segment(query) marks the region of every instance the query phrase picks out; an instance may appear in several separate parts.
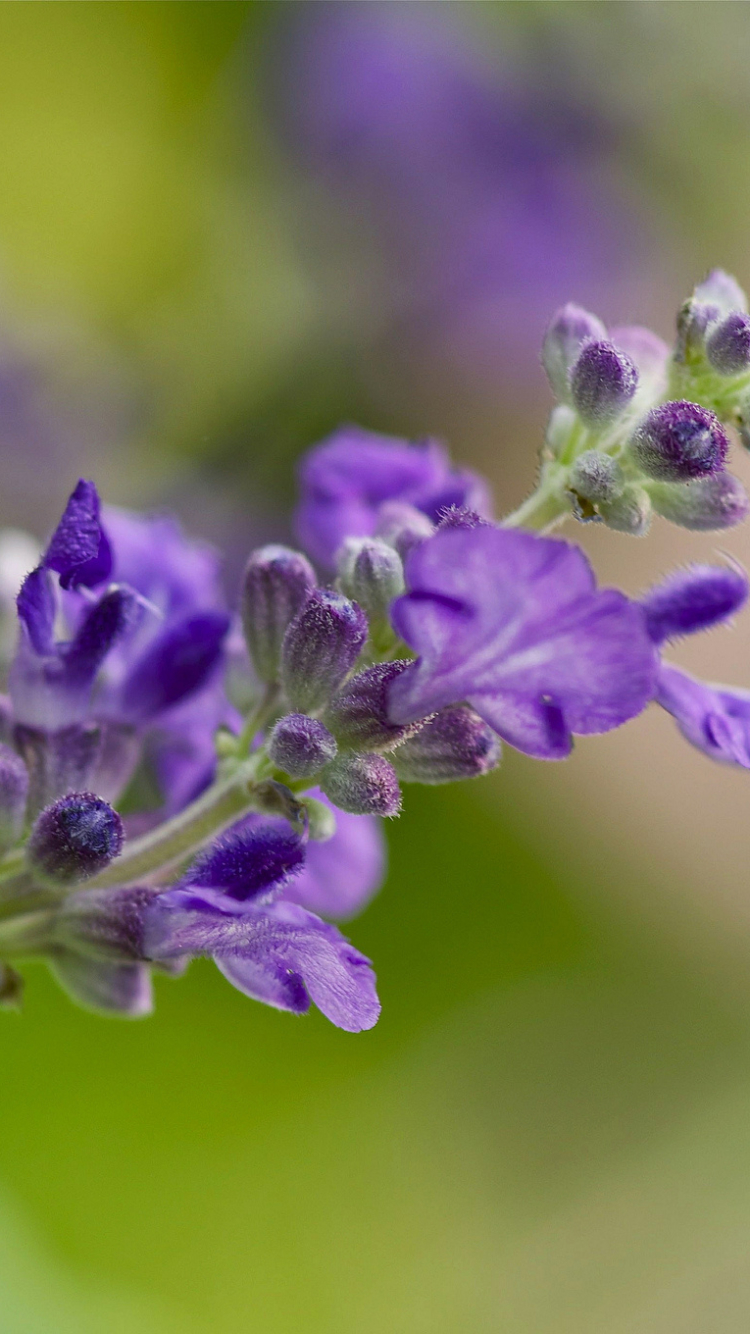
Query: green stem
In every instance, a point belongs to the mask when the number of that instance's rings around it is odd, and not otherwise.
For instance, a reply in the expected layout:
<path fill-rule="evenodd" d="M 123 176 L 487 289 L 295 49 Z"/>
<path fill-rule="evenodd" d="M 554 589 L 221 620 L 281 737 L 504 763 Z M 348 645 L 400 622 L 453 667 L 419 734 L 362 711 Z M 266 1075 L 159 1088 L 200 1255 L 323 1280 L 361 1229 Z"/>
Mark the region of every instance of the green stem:
<path fill-rule="evenodd" d="M 279 695 L 279 686 L 275 683 L 266 684 L 264 692 L 254 710 L 249 714 L 237 739 L 236 754 L 244 759 L 249 755 L 253 741 L 257 733 L 263 728 L 273 712 Z"/>
<path fill-rule="evenodd" d="M 218 780 L 200 797 L 183 811 L 156 829 L 126 845 L 122 855 L 97 876 L 86 882 L 85 888 L 102 888 L 132 883 L 169 867 L 191 855 L 241 815 L 252 809 L 258 762 L 254 759 L 244 763 L 231 777 Z"/>
<path fill-rule="evenodd" d="M 542 483 L 518 509 L 502 520 L 502 527 L 518 527 L 538 531 L 546 531 L 561 521 L 570 511 L 569 506 L 563 494 L 557 487 L 553 488 Z"/>

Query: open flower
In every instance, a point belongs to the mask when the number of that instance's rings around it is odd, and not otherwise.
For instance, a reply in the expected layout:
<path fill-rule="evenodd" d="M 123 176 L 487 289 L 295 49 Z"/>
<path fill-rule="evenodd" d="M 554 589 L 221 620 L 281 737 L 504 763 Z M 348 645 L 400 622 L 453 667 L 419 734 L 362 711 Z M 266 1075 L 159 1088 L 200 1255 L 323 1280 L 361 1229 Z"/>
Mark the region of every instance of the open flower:
<path fill-rule="evenodd" d="M 508 743 L 537 758 L 558 759 L 570 753 L 573 735 L 608 731 L 638 714 L 655 694 L 657 658 L 645 627 L 643 612 L 616 590 L 597 590 L 592 569 L 580 549 L 563 542 L 492 527 L 443 531 L 411 552 L 406 565 L 407 593 L 394 604 L 393 617 L 398 632 L 419 658 L 391 684 L 389 709 L 394 722 L 406 722 L 464 700 Z"/>

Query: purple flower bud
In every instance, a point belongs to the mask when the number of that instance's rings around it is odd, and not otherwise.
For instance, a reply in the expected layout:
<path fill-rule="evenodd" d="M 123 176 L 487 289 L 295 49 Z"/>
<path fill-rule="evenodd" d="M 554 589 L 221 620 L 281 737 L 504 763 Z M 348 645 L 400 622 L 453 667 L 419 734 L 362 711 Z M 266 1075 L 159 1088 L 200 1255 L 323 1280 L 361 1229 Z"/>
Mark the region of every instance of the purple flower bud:
<path fill-rule="evenodd" d="M 293 713 L 280 719 L 273 728 L 268 743 L 268 753 L 273 763 L 283 770 L 292 778 L 306 778 L 315 773 L 335 757 L 337 750 L 336 740 L 322 723 L 303 714 Z"/>
<path fill-rule="evenodd" d="M 283 640 L 281 658 L 281 677 L 284 690 L 294 709 L 301 712 L 312 712 L 323 706 L 352 669 L 367 637 L 367 619 L 358 605 L 334 590 L 317 589 L 310 596 L 304 607 L 288 628 Z"/>
<path fill-rule="evenodd" d="M 721 316 L 721 311 L 717 304 L 703 302 L 691 297 L 682 305 L 677 318 L 677 337 L 675 351 L 675 359 L 678 363 L 693 362 L 700 359 L 704 351 L 707 331 Z"/>
<path fill-rule="evenodd" d="M 141 886 L 107 890 L 84 890 L 68 895 L 55 919 L 54 928 L 55 943 L 92 958 L 120 960 L 144 960 L 144 925 L 147 910 L 159 895 L 157 890 Z"/>
<path fill-rule="evenodd" d="M 571 470 L 569 482 L 569 489 L 594 504 L 611 501 L 621 494 L 624 488 L 624 481 L 619 463 L 609 455 L 597 450 L 588 450 L 579 456 Z"/>
<path fill-rule="evenodd" d="M 246 902 L 275 893 L 293 876 L 301 870 L 305 859 L 305 841 L 285 819 L 252 813 L 234 824 L 195 859 L 183 880 L 182 886 L 194 886 L 199 891 L 214 891 L 235 902 Z"/>
<path fill-rule="evenodd" d="M 606 340 L 606 328 L 598 318 L 575 304 L 569 303 L 554 313 L 545 335 L 542 350 L 542 362 L 554 394 L 559 400 L 570 401 L 569 377 L 583 347 L 587 342 Z"/>
<path fill-rule="evenodd" d="M 377 664 L 359 673 L 346 683 L 330 703 L 324 715 L 325 721 L 341 746 L 360 751 L 390 751 L 421 727 L 421 721 L 405 725 L 391 723 L 388 718 L 388 693 L 390 685 L 410 664 L 410 660 L 397 660 Z"/>
<path fill-rule="evenodd" d="M 590 426 L 603 426 L 614 420 L 627 406 L 636 392 L 638 381 L 638 372 L 632 360 L 608 341 L 596 341 L 584 346 L 571 373 L 570 384 L 573 403 L 583 421 Z"/>
<path fill-rule="evenodd" d="M 41 812 L 32 829 L 27 848 L 27 859 L 34 873 L 59 884 L 69 884 L 90 878 L 110 864 L 120 853 L 123 840 L 123 825 L 120 817 L 108 803 L 91 792 L 69 794 L 60 798 Z"/>
<path fill-rule="evenodd" d="M 404 592 L 404 581 L 402 560 L 395 548 L 380 538 L 348 538 L 340 548 L 337 558 L 340 585 L 343 592 L 361 606 L 369 618 L 379 621 L 387 618 L 389 607 L 392 601 Z"/>
<path fill-rule="evenodd" d="M 631 440 L 629 448 L 634 458 L 645 473 L 658 481 L 680 482 L 709 476 L 721 470 L 729 450 L 729 441 L 717 417 L 707 409 L 697 404 L 682 399 L 658 406 L 649 412 Z"/>
<path fill-rule="evenodd" d="M 0 743 L 0 848 L 7 848 L 17 841 L 22 831 L 29 789 L 29 775 L 25 764 L 18 754 L 7 745 Z"/>
<path fill-rule="evenodd" d="M 393 755 L 393 764 L 401 781 L 434 785 L 484 775 L 499 764 L 501 747 L 498 737 L 478 715 L 467 706 L 460 705 L 443 709 L 414 736 L 405 742 Z"/>
<path fill-rule="evenodd" d="M 731 566 L 692 565 L 671 575 L 650 590 L 640 601 L 646 617 L 647 629 L 652 642 L 659 645 L 669 640 L 701 631 L 728 619 L 744 605 L 748 596 L 748 578 L 741 569 Z"/>
<path fill-rule="evenodd" d="M 421 511 L 408 503 L 399 501 L 390 501 L 381 505 L 378 519 L 377 536 L 396 549 L 403 560 L 413 547 L 432 535 L 435 530 L 431 520 Z"/>
<path fill-rule="evenodd" d="M 602 521 L 613 530 L 626 533 L 632 536 L 644 536 L 650 525 L 652 514 L 652 505 L 649 495 L 642 487 L 630 484 L 624 488 L 622 494 L 609 501 L 601 502 L 598 506 L 598 514 Z"/>
<path fill-rule="evenodd" d="M 709 477 L 699 479 L 682 485 L 670 483 L 654 483 L 648 487 L 654 509 L 661 515 L 676 524 L 694 531 L 709 531 L 729 528 L 745 520 L 750 512 L 750 500 L 741 482 L 727 471 L 721 471 Z"/>
<path fill-rule="evenodd" d="M 742 312 L 733 312 L 711 330 L 706 342 L 706 355 L 713 369 L 723 376 L 733 376 L 747 370 L 750 365 L 750 317 Z"/>
<path fill-rule="evenodd" d="M 453 505 L 445 509 L 440 513 L 437 531 L 442 531 L 448 528 L 473 529 L 482 526 L 490 526 L 488 521 L 480 516 L 477 512 L 466 507 L 460 507 Z"/>
<path fill-rule="evenodd" d="M 718 268 L 710 271 L 708 275 L 694 290 L 694 297 L 696 301 L 717 307 L 720 314 L 726 314 L 732 311 L 747 311 L 748 307 L 746 294 L 733 276 Z"/>
<path fill-rule="evenodd" d="M 383 816 L 396 816 L 400 811 L 401 797 L 397 776 L 393 765 L 381 755 L 371 754 L 347 754 L 339 756 L 324 770 L 320 780 L 321 789 L 334 805 L 347 812 L 359 815 L 371 814 Z"/>
<path fill-rule="evenodd" d="M 301 609 L 315 587 L 315 574 L 308 560 L 300 553 L 281 545 L 268 545 L 251 553 L 244 575 L 241 604 L 243 627 L 249 651 L 258 675 L 266 682 L 274 682 L 278 679 L 281 645 L 288 626 Z"/>

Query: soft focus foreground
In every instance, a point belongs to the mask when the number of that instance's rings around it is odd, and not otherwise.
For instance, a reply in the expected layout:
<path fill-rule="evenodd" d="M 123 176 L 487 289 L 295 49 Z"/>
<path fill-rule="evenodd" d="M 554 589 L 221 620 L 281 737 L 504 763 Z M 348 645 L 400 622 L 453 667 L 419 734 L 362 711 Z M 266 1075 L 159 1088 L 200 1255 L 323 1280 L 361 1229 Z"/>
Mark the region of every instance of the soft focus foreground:
<path fill-rule="evenodd" d="M 728 1331 L 744 1329 L 747 1296 L 746 1033 L 745 772 L 709 763 L 653 711 L 616 735 L 583 742 L 565 766 L 534 765 L 507 750 L 502 774 L 483 788 L 408 789 L 405 818 L 390 828 L 391 870 L 386 890 L 348 931 L 377 965 L 385 1017 L 370 1035 L 352 1041 L 314 1017 L 298 1021 L 249 1004 L 200 962 L 178 983 L 159 981 L 157 1014 L 148 1026 L 113 1026 L 64 1006 L 43 969 L 31 968 L 24 1017 L 5 1016 L 3 1328 L 149 1330 L 436 1329 Z M 601 18 L 580 7 L 228 6 L 57 6 L 41 30 L 32 6 L 5 12 L 5 173 L 15 186 L 0 214 L 12 340 L 25 353 L 36 327 L 32 384 L 52 365 L 43 395 L 22 396 L 14 378 L 3 519 L 44 535 L 80 471 L 95 475 L 110 500 L 141 508 L 166 503 L 235 556 L 280 533 L 291 455 L 348 416 L 388 432 L 450 434 L 456 457 L 492 474 L 502 514 L 527 494 L 548 399 L 534 358 L 548 311 L 572 297 L 615 324 L 643 318 L 669 338 L 673 311 L 697 275 L 718 261 L 748 280 L 741 243 L 747 145 L 735 7 L 609 7 Z M 659 572 L 687 559 L 720 564 L 713 543 L 657 521 L 647 543 L 572 526 L 594 553 L 600 579 L 638 595 Z M 679 656 L 696 676 L 748 684 L 743 630 L 694 640 Z M 54 400 L 58 455 L 19 409 Z M 700 118 L 681 78 L 687 61 L 712 92 L 711 123 Z M 718 374 L 735 373 L 736 338 L 706 351 Z M 654 423 L 633 454 L 654 472 Z M 715 477 L 724 455 L 710 438 L 701 465 Z M 366 60 L 389 98 L 369 98 Z M 718 541 L 743 559 L 743 530 Z M 719 735 L 742 764 L 736 730 Z M 330 249 L 332 217 L 348 243 Z M 19 576 L 39 559 L 27 546 Z M 428 245 L 414 241 L 433 216 Z M 650 622 L 665 628 L 658 598 Z"/>

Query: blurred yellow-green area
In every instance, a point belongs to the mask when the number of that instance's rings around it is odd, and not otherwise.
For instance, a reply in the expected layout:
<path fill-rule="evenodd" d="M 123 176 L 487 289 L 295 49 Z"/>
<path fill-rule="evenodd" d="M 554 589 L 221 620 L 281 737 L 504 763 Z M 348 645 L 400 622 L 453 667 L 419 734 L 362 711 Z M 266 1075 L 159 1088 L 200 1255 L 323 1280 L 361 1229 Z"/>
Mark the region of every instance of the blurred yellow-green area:
<path fill-rule="evenodd" d="M 584 741 L 567 764 L 548 767 L 512 754 L 485 785 L 409 791 L 404 816 L 389 829 L 391 868 L 386 887 L 349 934 L 376 963 L 384 1012 L 376 1030 L 353 1038 L 314 1015 L 300 1020 L 248 1002 L 206 962 L 159 986 L 155 1018 L 127 1025 L 74 1010 L 41 967 L 30 970 L 23 1014 L 1 1016 L 0 1334 L 740 1334 L 750 1326 L 750 942 L 747 779 L 689 751 L 666 719 L 645 717 L 616 735 Z M 549 399 L 536 356 L 545 317 L 565 298 L 589 304 L 611 323 L 648 322 L 669 337 L 677 305 L 712 264 L 750 282 L 750 90 L 747 7 L 730 3 L 271 3 L 57 3 L 0 6 L 0 523 L 45 534 L 81 470 L 119 503 L 173 506 L 189 527 L 226 547 L 229 586 L 254 542 L 287 534 L 295 455 L 343 419 L 408 436 L 435 434 L 491 476 L 501 511 L 529 490 Z M 632 590 L 713 544 L 662 526 L 643 544 L 608 532 L 582 535 L 601 573 Z M 749 685 L 750 635 L 739 626 L 692 648 L 684 660 L 714 677 Z M 721 543 L 747 563 L 750 545 L 740 532 Z"/>

